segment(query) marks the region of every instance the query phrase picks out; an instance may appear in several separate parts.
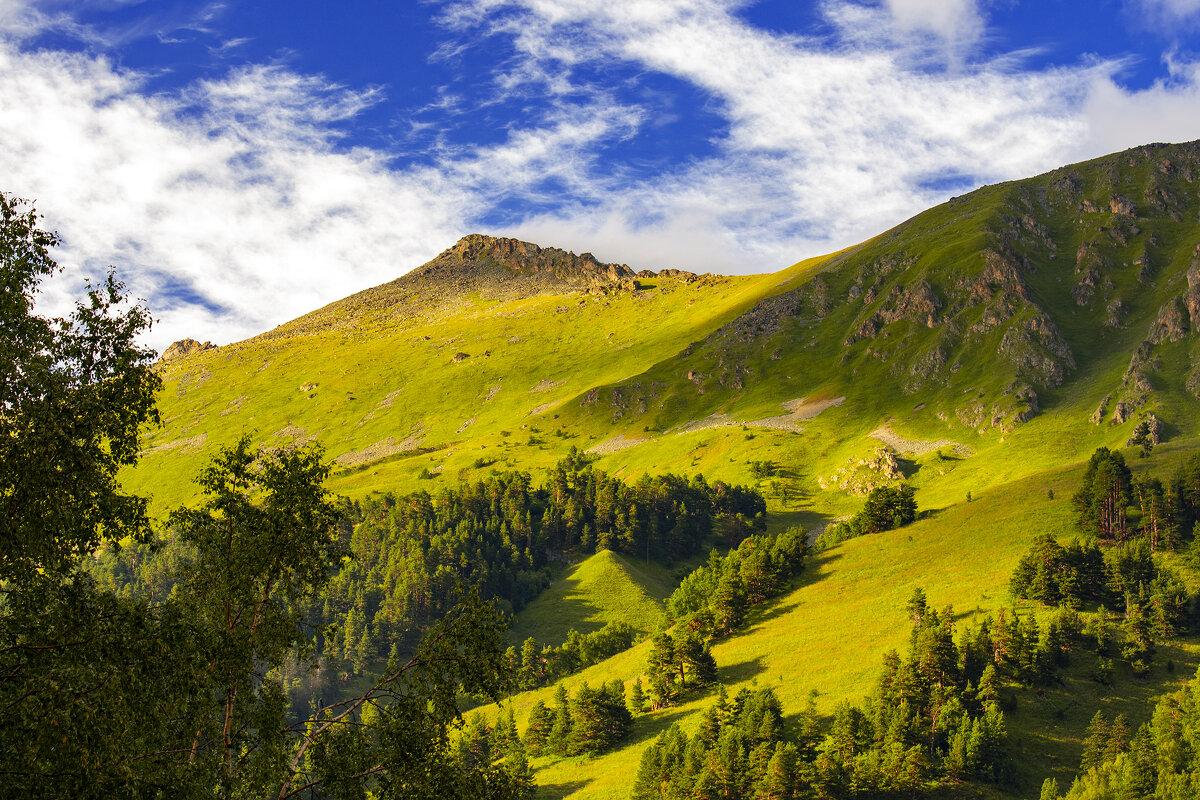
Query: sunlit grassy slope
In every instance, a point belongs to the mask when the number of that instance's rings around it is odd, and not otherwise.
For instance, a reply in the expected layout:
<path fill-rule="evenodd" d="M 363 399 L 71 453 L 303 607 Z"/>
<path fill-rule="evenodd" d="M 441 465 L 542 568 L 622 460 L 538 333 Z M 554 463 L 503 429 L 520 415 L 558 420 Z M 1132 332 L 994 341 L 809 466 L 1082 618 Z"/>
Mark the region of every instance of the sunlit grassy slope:
<path fill-rule="evenodd" d="M 159 400 L 164 426 L 150 433 L 142 463 L 124 477 L 130 489 L 150 493 L 157 510 L 187 502 L 192 495 L 191 478 L 216 448 L 246 433 L 269 447 L 315 440 L 342 462 L 330 483 L 334 490 L 357 497 L 373 491 L 435 487 L 475 476 L 475 466 L 535 468 L 554 464 L 572 444 L 585 449 L 596 443 L 597 433 L 579 429 L 559 432 L 556 415 L 562 404 L 592 387 L 644 371 L 666 353 L 676 352 L 815 266 L 815 260 L 769 276 L 705 277 L 690 283 L 672 278 L 646 281 L 636 293 L 542 295 L 500 302 L 469 299 L 444 317 L 395 321 L 381 312 L 366 312 L 338 329 L 290 336 L 286 330 L 163 365 L 165 389 Z M 416 483 L 423 468 L 436 475 L 430 482 Z"/>
<path fill-rule="evenodd" d="M 1165 421 L 1166 443 L 1134 467 L 1163 466 L 1200 444 L 1200 336 L 1189 309 L 1199 309 L 1200 146 L 1146 147 L 974 192 L 928 211 L 857 247 L 762 276 L 642 279 L 640 289 L 568 290 L 494 301 L 470 294 L 411 313 L 368 303 L 323 309 L 324 326 L 300 321 L 265 336 L 163 365 L 162 428 L 151 432 L 142 464 L 124 476 L 129 488 L 150 495 L 157 512 L 193 499 L 192 477 L 216 449 L 245 433 L 269 447 L 316 440 L 338 461 L 330 488 L 353 498 L 384 491 L 434 490 L 509 468 L 531 470 L 536 481 L 573 446 L 593 452 L 598 468 L 628 479 L 668 471 L 751 484 L 751 462 L 771 461 L 772 474 L 756 483 L 769 499 L 769 531 L 799 524 L 809 531 L 862 505 L 830 479 L 889 440 L 927 518 L 901 531 L 850 541 L 821 554 L 792 592 L 751 617 L 749 629 L 715 648 L 723 682 L 735 689 L 753 682 L 774 687 L 791 711 L 814 689 L 822 711 L 869 692 L 884 651 L 905 646 L 909 634 L 900 609 L 916 585 L 939 607 L 951 603 L 965 624 L 1008 605 L 1006 583 L 1018 557 L 1039 532 L 1072 535 L 1069 501 L 1082 464 L 1097 446 L 1123 447 L 1140 417 L 1152 411 Z M 1023 694 L 1008 724 L 1024 782 L 1008 797 L 1029 797 L 1047 774 L 1068 785 L 1084 726 L 1098 706 L 1144 720 L 1147 698 L 1194 671 L 1197 643 L 1160 647 L 1159 666 L 1145 683 L 1124 676 L 1101 694 L 1082 661 L 1068 674 L 1067 688 Z M 511 637 L 557 643 L 568 629 L 593 630 L 618 617 L 652 630 L 678 574 L 602 553 L 563 569 L 552 589 L 520 613 Z M 712 698 L 699 696 L 677 708 L 638 719 L 630 743 L 604 758 L 537 761 L 543 797 L 624 798 L 646 743 L 674 720 L 690 727 Z M 645 642 L 566 681 L 632 680 L 647 659 Z M 531 704 L 554 693 L 551 688 L 513 698 L 521 725 Z M 820 413 L 788 417 L 799 397 L 822 405 Z"/>
<path fill-rule="evenodd" d="M 1037 534 L 1050 531 L 1065 541 L 1075 535 L 1070 499 L 1083 468 L 1076 466 L 1042 472 L 951 505 L 904 529 L 848 541 L 818 555 L 790 593 L 752 615 L 746 630 L 715 647 L 720 680 L 732 691 L 754 684 L 774 688 L 789 714 L 795 713 L 814 689 L 819 709 L 826 714 L 840 701 L 860 702 L 875 683 L 883 654 L 889 649 L 906 650 L 909 632 L 904 606 L 915 587 L 923 587 L 933 607 L 953 606 L 959 626 L 975 624 L 985 615 L 1013 608 L 1005 587 L 1017 560 Z M 1200 662 L 1200 640 L 1190 638 L 1161 646 L 1151 678 L 1140 682 L 1119 667 L 1115 685 L 1104 688 L 1088 678 L 1095 656 L 1079 654 L 1066 674 L 1066 685 L 1044 692 L 1018 691 L 1018 708 L 1006 719 L 1021 781 L 997 796 L 1024 797 L 1035 795 L 1043 778 L 1051 776 L 1068 786 L 1078 764 L 1084 728 L 1098 708 L 1110 716 L 1124 712 L 1135 726 L 1147 719 L 1153 704 L 1146 701 L 1190 677 Z M 616 752 L 594 758 L 536 760 L 541 797 L 618 798 L 627 797 L 644 747 L 673 722 L 690 729 L 713 700 L 711 692 L 670 709 L 638 717 L 630 741 Z M 583 680 L 594 684 L 615 678 L 628 682 L 644 670 L 649 644 L 643 644 L 564 681 L 570 691 Z M 1195 440 L 1160 451 L 1148 460 L 1130 458 L 1136 469 L 1152 468 L 1160 475 L 1200 445 Z M 514 696 L 511 701 L 521 728 L 534 701 L 551 702 L 553 688 Z M 1018 613 L 1046 613 L 1044 609 L 1022 603 Z"/>
<path fill-rule="evenodd" d="M 627 622 L 642 634 L 653 632 L 663 620 L 663 604 L 678 582 L 677 570 L 671 571 L 652 562 L 646 564 L 607 550 L 595 554 L 564 570 L 549 589 L 522 610 L 510 632 L 509 639 L 518 644 L 531 635 L 543 643 L 557 644 L 565 641 L 569 629 L 589 634 L 611 622 Z"/>

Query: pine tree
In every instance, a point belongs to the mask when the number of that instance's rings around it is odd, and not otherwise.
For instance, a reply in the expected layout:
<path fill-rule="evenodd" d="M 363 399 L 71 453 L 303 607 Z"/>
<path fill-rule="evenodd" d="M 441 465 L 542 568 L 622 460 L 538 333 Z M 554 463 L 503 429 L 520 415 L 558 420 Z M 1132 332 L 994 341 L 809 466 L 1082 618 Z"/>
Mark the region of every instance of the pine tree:
<path fill-rule="evenodd" d="M 555 754 L 566 754 L 573 723 L 568 695 L 564 686 L 560 683 L 556 690 L 554 698 L 555 702 L 554 718 L 546 744 L 545 751 Z"/>
<path fill-rule="evenodd" d="M 1125 714 L 1119 714 L 1108 729 L 1108 738 L 1101 759 L 1103 761 L 1115 761 L 1117 757 L 1128 749 L 1131 739 L 1131 731 Z"/>
<path fill-rule="evenodd" d="M 798 752 L 794 744 L 779 742 L 775 747 L 767 766 L 765 774 L 755 794 L 756 800 L 791 800 L 795 799 L 798 782 L 797 768 Z"/>
<path fill-rule="evenodd" d="M 647 666 L 647 672 L 649 676 L 652 708 L 656 710 L 668 706 L 674 697 L 673 678 L 675 671 L 675 643 L 670 634 L 662 633 L 654 636 Z"/>
<path fill-rule="evenodd" d="M 632 713 L 637 714 L 643 714 L 645 707 L 645 693 L 643 689 L 641 676 L 637 676 L 631 686 L 629 702 L 629 706 Z"/>
<path fill-rule="evenodd" d="M 928 611 L 928 606 L 926 594 L 921 587 L 915 587 L 906 605 L 906 609 L 912 626 L 919 626 Z"/>
<path fill-rule="evenodd" d="M 529 637 L 523 642 L 520 655 L 521 664 L 517 676 L 518 687 L 524 690 L 532 689 L 541 685 L 544 675 L 544 666 L 537 643 L 533 637 Z"/>
<path fill-rule="evenodd" d="M 1143 676 L 1149 672 L 1155 649 L 1151 634 L 1151 622 L 1140 603 L 1129 600 L 1124 628 L 1126 638 L 1120 654 L 1130 665 L 1136 675 Z"/>
<path fill-rule="evenodd" d="M 525 734 L 524 744 L 529 754 L 536 757 L 545 750 L 556 720 L 555 712 L 547 708 L 543 702 L 539 700 L 530 711 Z"/>
<path fill-rule="evenodd" d="M 1088 725 L 1083 744 L 1083 751 L 1080 764 L 1080 771 L 1084 772 L 1104 761 L 1104 754 L 1110 740 L 1110 727 L 1102 711 L 1097 711 Z"/>
<path fill-rule="evenodd" d="M 731 633 L 742 625 L 748 607 L 745 587 L 739 574 L 733 569 L 727 569 L 721 576 L 713 601 L 713 605 L 718 629 L 723 634 Z"/>

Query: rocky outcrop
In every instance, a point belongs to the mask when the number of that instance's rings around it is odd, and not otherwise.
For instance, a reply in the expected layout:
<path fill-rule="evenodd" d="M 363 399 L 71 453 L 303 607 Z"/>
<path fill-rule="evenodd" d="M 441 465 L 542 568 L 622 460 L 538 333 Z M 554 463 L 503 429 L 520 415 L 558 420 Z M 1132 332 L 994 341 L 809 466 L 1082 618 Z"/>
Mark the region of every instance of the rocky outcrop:
<path fill-rule="evenodd" d="M 1186 274 L 1188 288 L 1184 296 L 1183 301 L 1189 315 L 1189 319 L 1193 329 L 1200 329 L 1200 245 L 1198 245 L 1193 255 L 1192 261 Z"/>
<path fill-rule="evenodd" d="M 1147 340 L 1152 344 L 1158 344 L 1165 341 L 1170 342 L 1177 342 L 1186 336 L 1189 331 L 1188 318 L 1178 299 L 1173 298 L 1162 306 L 1155 321 L 1151 327 Z"/>
<path fill-rule="evenodd" d="M 471 234 L 464 237 L 429 263 L 413 271 L 399 280 L 409 284 L 427 284 L 433 281 L 439 284 L 469 284 L 476 290 L 504 291 L 505 278 L 526 278 L 538 288 L 585 288 L 631 280 L 635 277 L 633 270 L 623 264 L 601 263 L 590 253 L 576 254 L 556 248 L 543 248 L 535 244 L 510 238 Z"/>
<path fill-rule="evenodd" d="M 509 300 L 549 293 L 560 294 L 583 290 L 602 294 L 608 292 L 637 292 L 640 288 L 634 273 L 627 265 L 601 262 L 590 253 L 580 254 L 510 238 L 469 234 L 429 262 L 390 282 L 358 293 L 297 319 L 263 335 L 267 338 L 301 335 L 333 329 L 353 328 L 363 316 L 383 312 L 394 318 L 408 318 L 451 313 L 475 297 L 490 300 Z M 675 275 L 687 282 L 698 279 L 680 271 L 665 270 L 660 274 Z"/>
<path fill-rule="evenodd" d="M 1110 209 L 1113 214 L 1131 217 L 1136 217 L 1136 209 L 1133 203 L 1128 199 L 1120 195 L 1114 195 L 1110 200 Z"/>
<path fill-rule="evenodd" d="M 166 363 L 205 351 L 217 349 L 209 340 L 202 343 L 194 339 L 186 338 L 181 340 L 174 342 L 164 350 L 159 359 L 161 363 Z"/>
<path fill-rule="evenodd" d="M 1145 447 L 1151 447 L 1160 444 L 1165 433 L 1165 424 L 1151 411 L 1137 425 L 1126 443 L 1126 447 L 1141 445 Z"/>

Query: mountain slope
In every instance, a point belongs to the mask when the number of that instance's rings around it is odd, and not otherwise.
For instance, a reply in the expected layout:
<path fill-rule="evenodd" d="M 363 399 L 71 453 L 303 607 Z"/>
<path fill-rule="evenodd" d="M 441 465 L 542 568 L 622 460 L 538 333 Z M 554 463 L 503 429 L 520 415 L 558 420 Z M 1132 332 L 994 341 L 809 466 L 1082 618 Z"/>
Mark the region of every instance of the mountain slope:
<path fill-rule="evenodd" d="M 645 427 L 662 435 L 643 446 L 652 449 L 707 418 L 750 425 L 779 417 L 782 403 L 795 397 L 845 398 L 843 404 L 807 426 L 810 435 L 847 443 L 842 460 L 864 449 L 849 447 L 889 421 L 911 438 L 954 441 L 998 464 L 1010 459 L 1038 468 L 1081 458 L 1099 444 L 1124 443 L 1139 419 L 1153 413 L 1174 436 L 1200 433 L 1195 412 L 1200 383 L 1200 197 L 1200 145 L 1147 146 L 1024 180 L 981 189 L 923 213 L 887 233 L 830 259 L 802 285 L 766 299 L 704 339 L 637 376 L 586 393 L 566 409 L 568 422 L 601 421 L 635 430 Z M 1049 417 L 1067 445 L 1029 460 L 1026 444 L 1041 449 Z M 613 464 L 637 458 L 630 452 Z"/>
<path fill-rule="evenodd" d="M 639 563 L 623 555 L 605 550 L 591 556 L 567 569 L 550 587 L 520 612 L 509 634 L 510 641 L 517 645 L 531 636 L 544 643 L 558 644 L 565 641 L 570 630 L 591 633 L 613 622 L 627 622 L 641 635 L 652 633 L 664 620 L 664 602 L 673 590 L 676 582 L 665 568 L 653 563 Z"/>
<path fill-rule="evenodd" d="M 562 402 L 592 387 L 646 370 L 665 352 L 675 352 L 712 331 L 811 266 L 807 263 L 775 275 L 727 277 L 664 271 L 630 278 L 624 270 L 510 240 L 492 240 L 491 255 L 517 254 L 500 265 L 489 261 L 482 269 L 498 278 L 480 292 L 464 295 L 448 290 L 427 300 L 413 299 L 413 291 L 447 270 L 477 274 L 480 261 L 445 267 L 461 248 L 453 248 L 415 276 L 344 300 L 251 340 L 166 361 L 160 369 L 166 386 L 159 402 L 165 426 L 149 434 L 142 464 L 125 478 L 131 487 L 152 494 L 158 509 L 185 502 L 192 492 L 188 480 L 216 447 L 250 431 L 266 446 L 318 440 L 338 463 L 333 488 L 350 494 L 412 486 L 423 470 L 455 483 L 476 469 L 520 463 L 524 467 L 554 464 L 571 444 L 591 446 L 578 431 L 560 431 L 556 416 Z M 536 250 L 541 261 L 522 268 L 524 255 Z M 469 236 L 461 245 L 476 253 L 480 240 Z"/>
<path fill-rule="evenodd" d="M 983 493 L 905 528 L 847 541 L 817 555 L 794 590 L 750 615 L 746 629 L 714 646 L 719 679 L 732 697 L 742 687 L 771 687 L 783 703 L 785 717 L 799 713 L 812 690 L 825 723 L 840 701 L 859 702 L 877 683 L 884 654 L 892 648 L 902 653 L 908 648 L 909 626 L 905 604 L 915 588 L 923 587 L 933 608 L 954 607 L 957 629 L 978 624 L 985 616 L 1013 612 L 1006 586 L 1018 559 L 1038 534 L 1051 533 L 1066 540 L 1077 534 L 1070 498 L 1084 470 L 1080 465 L 1038 473 Z M 1063 684 L 1045 690 L 1018 689 L 1016 709 L 1005 714 L 1018 775 L 1015 785 L 982 790 L 987 798 L 1035 798 L 1044 777 L 1056 777 L 1060 786 L 1069 786 L 1078 767 L 1084 731 L 1093 714 L 1102 708 L 1109 718 L 1124 712 L 1133 728 L 1149 719 L 1152 698 L 1187 681 L 1200 665 L 1200 641 L 1193 636 L 1161 644 L 1154 669 L 1145 681 L 1134 677 L 1119 664 L 1112 687 L 1101 687 L 1089 676 L 1096 659 L 1089 651 L 1074 654 Z M 628 796 L 644 749 L 671 723 L 693 733 L 717 698 L 710 690 L 667 709 L 638 717 L 625 745 L 598 758 L 544 757 L 535 761 L 540 797 L 603 800 Z M 594 686 L 616 678 L 628 683 L 646 672 L 651 645 L 648 641 L 561 682 L 572 692 L 585 681 Z M 510 701 L 522 729 L 530 709 L 538 701 L 551 705 L 555 687 L 515 695 Z M 1136 465 L 1160 473 L 1189 451 L 1168 447 Z M 1039 615 L 1043 628 L 1051 611 L 1034 602 L 1014 604 L 1021 615 Z M 946 797 L 979 796 L 980 786 L 968 785 Z"/>
<path fill-rule="evenodd" d="M 589 452 L 602 470 L 627 477 L 671 471 L 755 484 L 768 496 L 772 530 L 798 523 L 809 529 L 862 508 L 861 494 L 873 484 L 906 479 L 929 517 L 904 530 L 846 542 L 825 553 L 792 593 L 752 619 L 749 629 L 716 647 L 721 679 L 733 688 L 755 681 L 776 687 L 789 712 L 815 687 L 822 711 L 866 693 L 885 649 L 903 646 L 908 633 L 896 610 L 916 585 L 971 620 L 1009 606 L 1005 585 L 1019 556 L 1038 533 L 1073 534 L 1069 504 L 1083 462 L 1097 446 L 1122 447 L 1140 422 L 1166 443 L 1138 465 L 1165 468 L 1200 445 L 1200 145 L 1147 146 L 958 197 L 856 247 L 767 275 L 732 277 L 640 272 L 528 243 L 471 236 L 410 275 L 329 306 L 252 340 L 215 349 L 185 348 L 164 364 L 163 427 L 152 435 L 142 464 L 125 479 L 163 509 L 190 499 L 190 477 L 218 446 L 249 430 L 268 447 L 317 440 L 337 462 L 331 488 L 351 496 L 454 485 L 506 467 L 540 472 L 575 447 Z M 1163 649 L 1181 668 L 1144 684 L 1122 675 L 1114 694 L 1072 706 L 1061 690 L 1024 694 L 1012 722 L 1027 790 L 1048 773 L 1067 785 L 1083 725 L 1098 706 L 1145 715 L 1138 702 L 1189 673 L 1198 658 L 1193 640 Z M 513 635 L 553 643 L 570 627 L 597 626 L 622 614 L 626 598 L 648 627 L 670 586 L 604 554 L 589 559 L 521 613 Z M 640 720 L 628 745 L 604 758 L 537 761 L 543 796 L 625 797 L 642 747 L 671 722 L 692 726 L 711 698 L 700 698 Z M 567 680 L 631 679 L 645 669 L 645 643 Z M 551 688 L 514 699 L 519 721 Z M 1081 666 L 1066 678 L 1073 689 L 1090 686 Z"/>

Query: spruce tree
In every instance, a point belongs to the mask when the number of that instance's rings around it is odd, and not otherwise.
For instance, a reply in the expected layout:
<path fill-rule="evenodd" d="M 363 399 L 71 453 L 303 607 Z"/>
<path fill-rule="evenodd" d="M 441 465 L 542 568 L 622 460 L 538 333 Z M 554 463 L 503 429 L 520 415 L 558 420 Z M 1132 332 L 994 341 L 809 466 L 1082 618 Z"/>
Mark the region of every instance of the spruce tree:
<path fill-rule="evenodd" d="M 524 744 L 529 755 L 537 756 L 547 749 L 547 744 L 554 726 L 556 716 L 554 711 L 546 707 L 544 703 L 539 700 L 530 711 L 525 734 Z"/>
<path fill-rule="evenodd" d="M 554 698 L 554 718 L 544 751 L 555 754 L 566 755 L 568 748 L 568 740 L 572 731 L 572 719 L 570 703 L 565 687 L 560 683 L 556 690 Z"/>
<path fill-rule="evenodd" d="M 1110 739 L 1110 726 L 1102 711 L 1097 711 L 1089 723 L 1083 743 L 1083 751 L 1080 763 L 1080 771 L 1085 772 L 1103 761 Z"/>
<path fill-rule="evenodd" d="M 645 692 L 642 685 L 642 679 L 640 675 L 632 683 L 630 690 L 629 706 L 632 713 L 637 714 L 642 714 L 645 709 Z"/>

